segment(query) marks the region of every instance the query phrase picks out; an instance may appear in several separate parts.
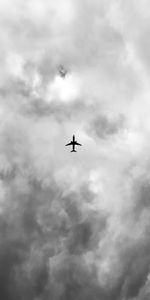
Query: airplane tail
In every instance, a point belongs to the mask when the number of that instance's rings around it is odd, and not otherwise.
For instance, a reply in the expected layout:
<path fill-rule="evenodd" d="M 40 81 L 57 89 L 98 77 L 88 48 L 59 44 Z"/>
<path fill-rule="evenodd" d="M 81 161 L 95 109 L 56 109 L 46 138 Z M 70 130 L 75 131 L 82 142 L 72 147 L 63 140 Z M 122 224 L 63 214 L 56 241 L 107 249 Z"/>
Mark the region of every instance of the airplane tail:
<path fill-rule="evenodd" d="M 73 151 L 69 151 L 72 152 L 78 152 L 75 150 L 71 150 Z"/>

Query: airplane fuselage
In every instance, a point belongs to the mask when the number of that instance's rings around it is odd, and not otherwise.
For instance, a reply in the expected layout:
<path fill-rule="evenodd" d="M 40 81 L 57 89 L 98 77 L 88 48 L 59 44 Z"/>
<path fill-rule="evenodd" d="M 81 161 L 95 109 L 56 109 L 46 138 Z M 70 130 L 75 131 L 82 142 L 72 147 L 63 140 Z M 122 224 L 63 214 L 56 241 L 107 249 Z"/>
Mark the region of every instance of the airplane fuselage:
<path fill-rule="evenodd" d="M 72 140 L 73 143 L 72 144 L 73 148 L 71 152 L 76 152 L 75 147 L 76 143 L 75 139 L 75 135 L 73 135 L 73 142 Z"/>

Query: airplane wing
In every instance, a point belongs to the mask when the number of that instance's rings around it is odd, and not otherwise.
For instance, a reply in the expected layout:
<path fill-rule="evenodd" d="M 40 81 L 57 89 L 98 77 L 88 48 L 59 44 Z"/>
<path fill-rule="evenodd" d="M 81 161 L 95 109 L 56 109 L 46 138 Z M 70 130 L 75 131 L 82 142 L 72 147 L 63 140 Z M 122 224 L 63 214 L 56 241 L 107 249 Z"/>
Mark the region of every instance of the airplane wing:
<path fill-rule="evenodd" d="M 69 143 L 64 146 L 72 145 L 74 143 L 72 142 Z"/>
<path fill-rule="evenodd" d="M 77 145 L 83 146 L 79 143 L 77 142 L 74 143 Z"/>

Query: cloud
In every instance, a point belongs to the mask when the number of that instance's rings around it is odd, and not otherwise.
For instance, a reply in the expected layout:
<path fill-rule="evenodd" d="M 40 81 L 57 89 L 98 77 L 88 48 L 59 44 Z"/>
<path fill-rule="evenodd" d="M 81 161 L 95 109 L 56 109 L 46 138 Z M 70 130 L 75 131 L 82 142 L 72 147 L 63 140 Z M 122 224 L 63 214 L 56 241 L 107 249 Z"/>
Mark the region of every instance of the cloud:
<path fill-rule="evenodd" d="M 0 74 L 0 236 L 0 297 L 4 300 L 23 299 L 36 300 L 96 299 L 113 300 L 143 300 L 149 298 L 149 270 L 150 264 L 149 253 L 150 249 L 149 234 L 150 219 L 149 194 L 150 147 L 149 140 L 150 125 L 149 118 L 149 47 L 148 43 L 149 25 L 149 4 L 147 0 L 129 1 L 80 1 L 58 0 L 54 2 L 45 0 L 31 1 L 6 0 L 0 7 L 0 36 L 1 46 L 0 61 L 1 65 Z M 77 153 L 71 153 L 65 145 L 71 138 L 74 133 L 82 145 Z M 59 65 L 64 66 L 67 71 L 65 78 L 60 77 Z"/>

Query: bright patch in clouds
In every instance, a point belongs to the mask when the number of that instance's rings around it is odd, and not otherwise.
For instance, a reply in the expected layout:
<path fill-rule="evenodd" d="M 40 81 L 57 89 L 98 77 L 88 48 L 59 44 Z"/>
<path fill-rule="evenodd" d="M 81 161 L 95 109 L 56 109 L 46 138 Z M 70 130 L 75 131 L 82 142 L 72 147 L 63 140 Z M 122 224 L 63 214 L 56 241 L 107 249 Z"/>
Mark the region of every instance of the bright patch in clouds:
<path fill-rule="evenodd" d="M 58 102 L 60 101 L 64 102 L 68 102 L 76 100 L 80 95 L 80 88 L 79 81 L 77 77 L 72 75 L 69 75 L 64 79 L 57 75 L 52 83 L 50 83 L 47 90 L 46 101 L 49 102 L 53 101 L 54 100 Z"/>

